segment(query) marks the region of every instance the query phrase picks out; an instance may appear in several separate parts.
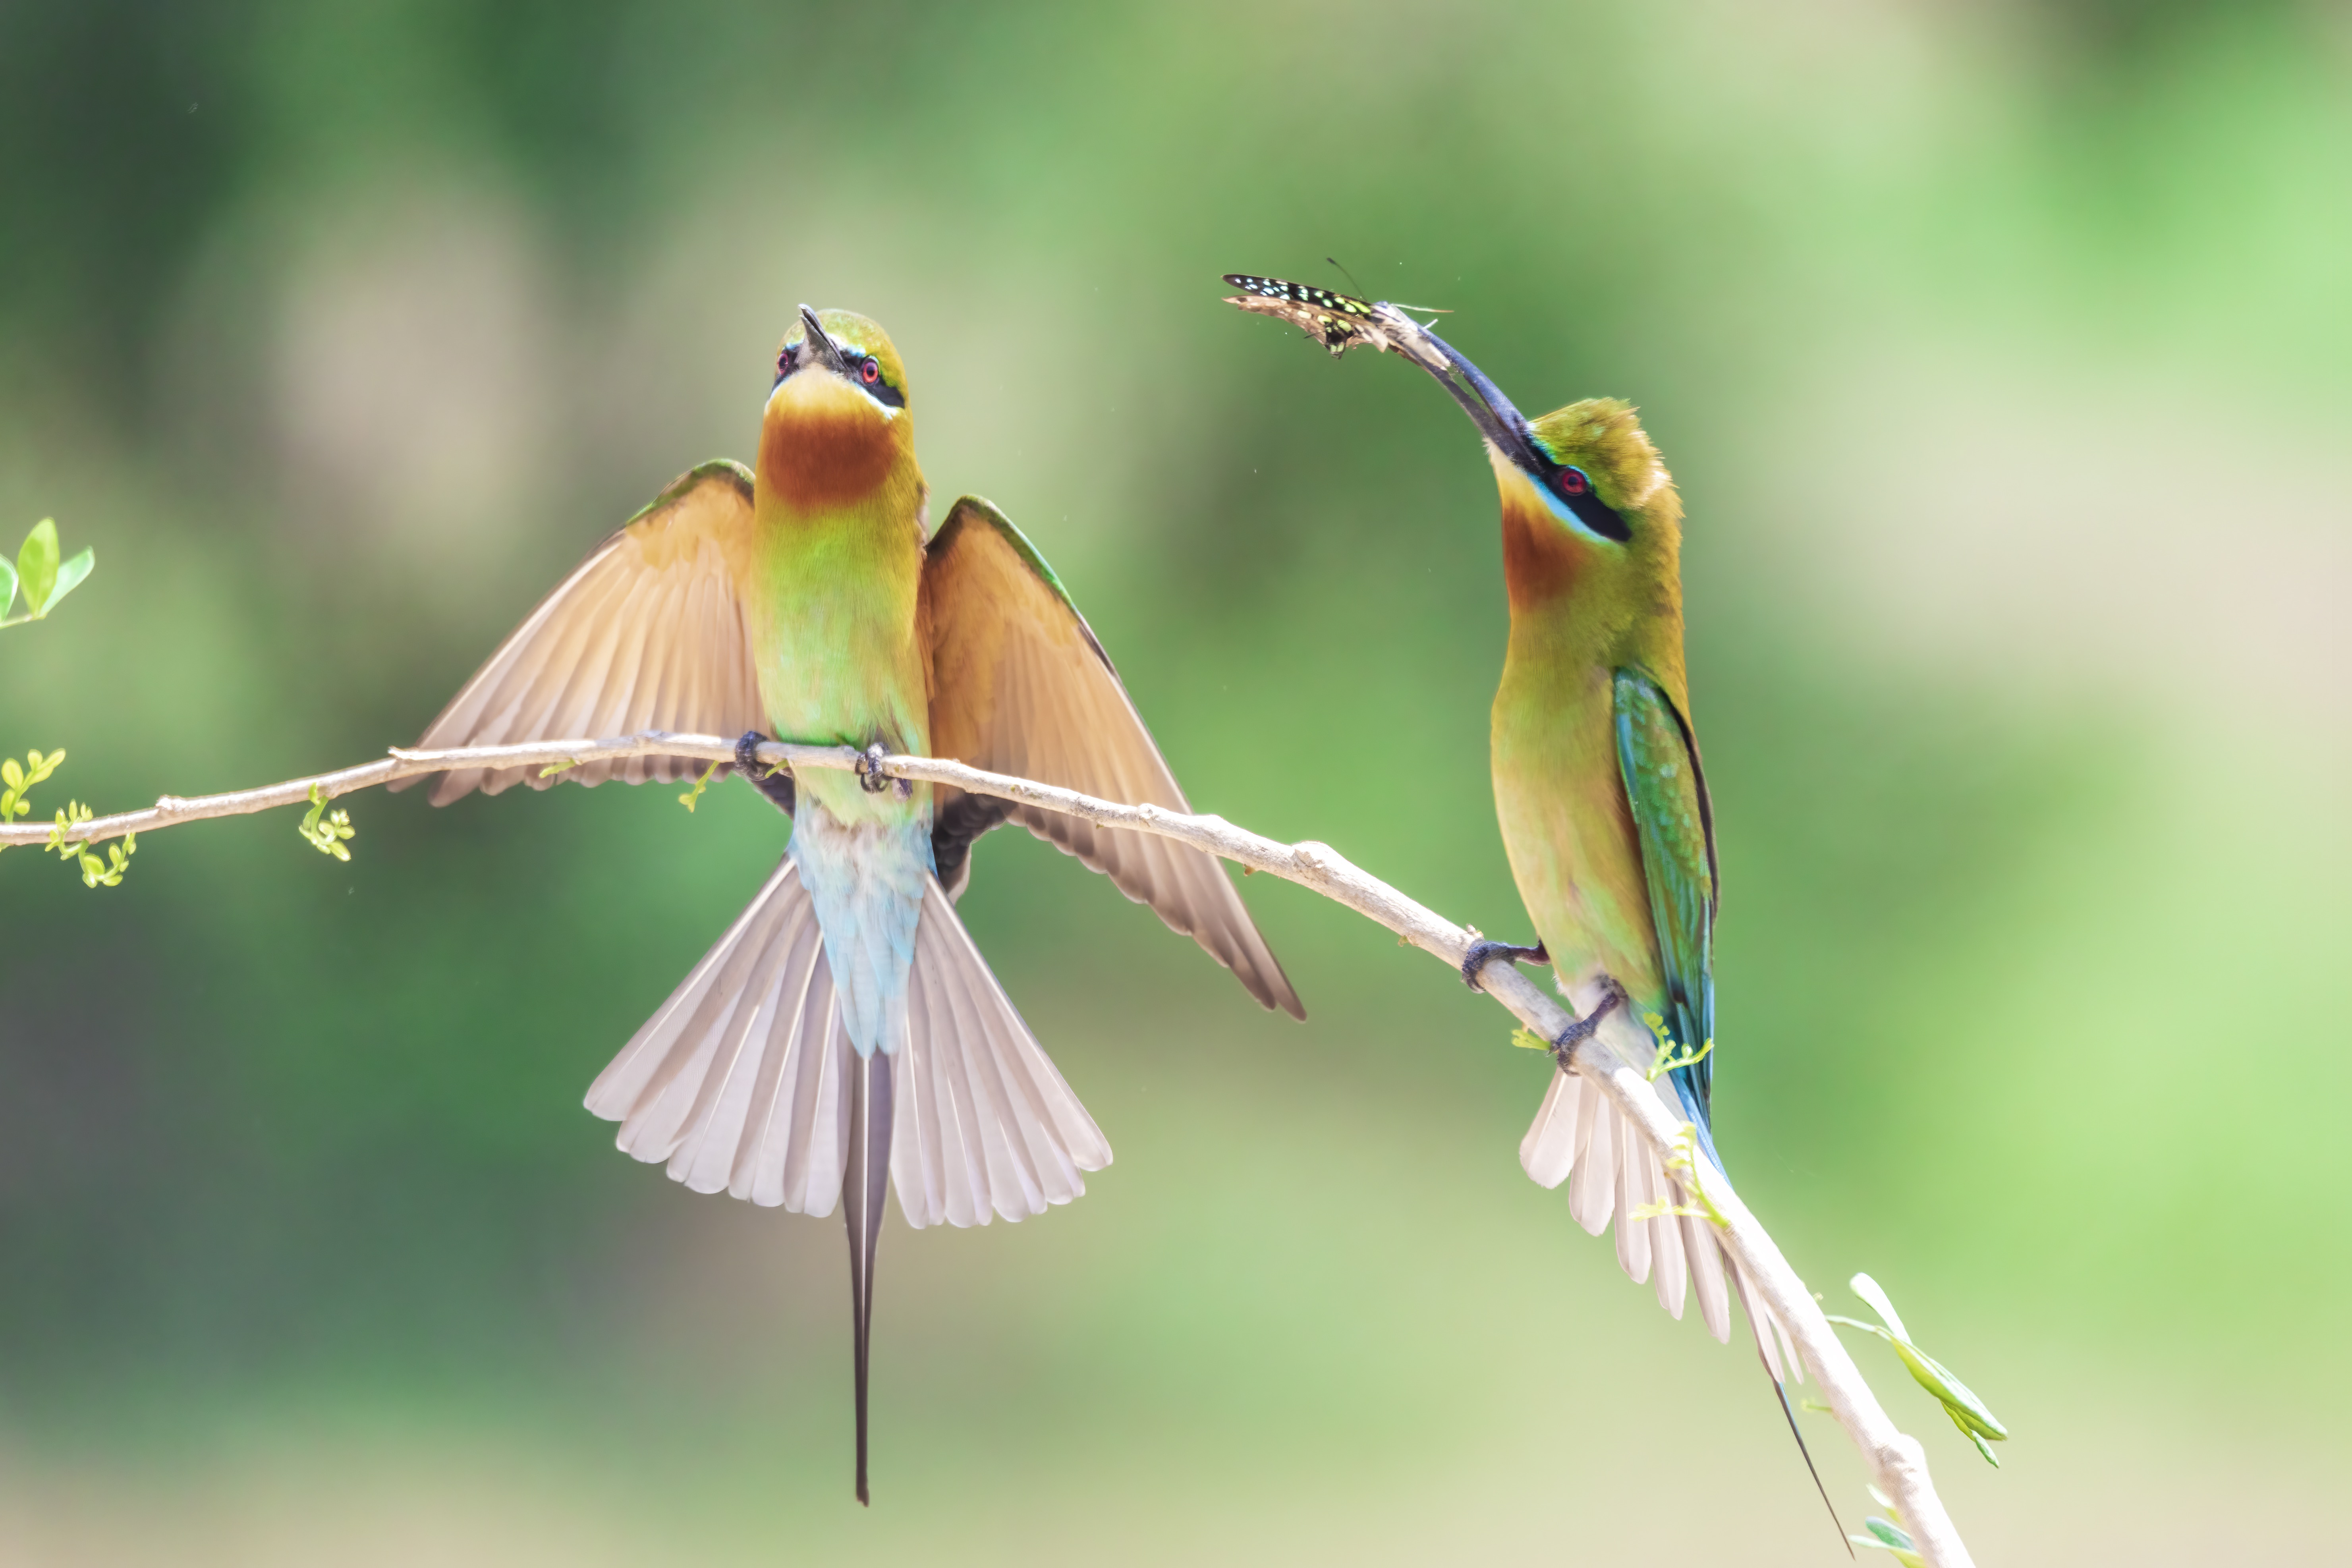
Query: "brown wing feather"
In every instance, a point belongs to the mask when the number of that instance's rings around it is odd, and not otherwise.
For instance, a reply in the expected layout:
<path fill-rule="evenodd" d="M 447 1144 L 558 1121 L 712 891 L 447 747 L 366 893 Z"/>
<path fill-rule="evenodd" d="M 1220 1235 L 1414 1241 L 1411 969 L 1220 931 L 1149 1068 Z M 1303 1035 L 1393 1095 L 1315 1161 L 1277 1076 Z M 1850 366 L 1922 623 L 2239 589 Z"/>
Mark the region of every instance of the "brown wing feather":
<path fill-rule="evenodd" d="M 656 729 L 731 737 L 763 724 L 743 613 L 735 585 L 751 542 L 752 480 L 742 466 L 721 459 L 692 469 L 596 549 L 530 613 L 428 727 L 417 746 L 434 748 L 613 736 Z M 656 756 L 589 763 L 556 776 L 592 786 L 612 776 L 632 783 L 697 775 L 706 764 L 690 758 Z M 438 806 L 478 788 L 492 795 L 520 782 L 541 789 L 555 782 L 533 769 L 473 770 L 440 774 L 430 798 Z"/>
<path fill-rule="evenodd" d="M 1126 803 L 1192 810 L 1089 627 L 1025 538 L 990 503 L 968 496 L 958 502 L 929 544 L 924 581 L 934 660 L 930 742 L 934 754 Z M 1006 816 L 1108 877 L 1132 900 L 1149 904 L 1172 930 L 1192 937 L 1265 1005 L 1303 1017 L 1303 1008 L 1223 868 L 1209 855 L 1150 835 L 1105 827 L 1041 809 L 1015 805 Z M 938 809 L 947 817 L 960 796 L 943 789 Z"/>

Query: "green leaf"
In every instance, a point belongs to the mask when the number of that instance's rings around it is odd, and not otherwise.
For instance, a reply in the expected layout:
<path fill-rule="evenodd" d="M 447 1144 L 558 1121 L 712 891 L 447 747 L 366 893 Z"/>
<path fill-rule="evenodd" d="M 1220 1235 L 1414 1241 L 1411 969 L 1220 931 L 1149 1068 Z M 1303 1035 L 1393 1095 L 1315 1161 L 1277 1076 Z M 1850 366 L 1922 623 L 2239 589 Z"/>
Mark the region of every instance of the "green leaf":
<path fill-rule="evenodd" d="M 94 549 L 86 546 L 82 551 L 62 563 L 58 572 L 55 584 L 43 608 L 44 615 L 54 609 L 58 604 L 89 574 L 94 565 Z"/>
<path fill-rule="evenodd" d="M 1868 1273 L 1857 1273 L 1849 1281 L 1850 1289 L 1876 1312 L 1897 1339 L 1907 1341 L 1911 1338 L 1906 1326 L 1883 1288 Z"/>
<path fill-rule="evenodd" d="M 1874 1333 L 1891 1345 L 1916 1382 L 1942 1404 L 1952 1419 L 1987 1458 L 1999 1468 L 1982 1439 L 2004 1440 L 2010 1435 L 1981 1400 L 1948 1370 L 1911 1342 L 1901 1319 L 1884 1289 L 1866 1274 L 1858 1274 L 1850 1280 L 1850 1287 L 1885 1319 L 1886 1327 L 1826 1313 L 1829 1321 Z"/>
<path fill-rule="evenodd" d="M 14 563 L 0 556 L 0 617 L 5 617 L 13 605 L 18 587 L 18 575 Z"/>
<path fill-rule="evenodd" d="M 1908 1550 L 1916 1548 L 1916 1541 L 1906 1531 L 1887 1520 L 1874 1516 L 1865 1519 L 1865 1527 L 1874 1536 L 1887 1546 Z"/>
<path fill-rule="evenodd" d="M 1915 1541 L 1898 1526 L 1886 1520 L 1873 1516 L 1864 1521 L 1869 1534 L 1850 1534 L 1847 1539 L 1856 1545 L 1887 1552 L 1906 1568 L 1924 1568 L 1925 1559 L 1917 1551 Z"/>
<path fill-rule="evenodd" d="M 53 519 L 43 519 L 28 534 L 18 555 L 17 569 L 28 610 L 36 620 L 43 615 L 58 576 L 59 550 L 56 528 Z"/>
<path fill-rule="evenodd" d="M 1955 1405 L 1947 1402 L 1944 1407 L 1955 1425 L 1993 1468 L 2000 1468 L 2000 1462 L 1982 1435 L 1976 1431 Z"/>
<path fill-rule="evenodd" d="M 1975 1394 L 1941 1364 L 1905 1341 L 1894 1338 L 1890 1342 L 1916 1381 L 1941 1402 L 1963 1428 L 1994 1439 L 2007 1439 L 2009 1433 Z"/>

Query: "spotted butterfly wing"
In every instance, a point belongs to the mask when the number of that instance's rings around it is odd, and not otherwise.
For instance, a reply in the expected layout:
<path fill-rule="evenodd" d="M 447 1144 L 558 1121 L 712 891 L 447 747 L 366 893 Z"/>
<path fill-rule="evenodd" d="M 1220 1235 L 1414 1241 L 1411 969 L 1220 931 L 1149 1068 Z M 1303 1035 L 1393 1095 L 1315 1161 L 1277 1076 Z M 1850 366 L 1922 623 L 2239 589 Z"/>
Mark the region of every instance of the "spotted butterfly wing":
<path fill-rule="evenodd" d="M 1293 322 L 1337 358 L 1353 346 L 1367 345 L 1388 351 L 1394 346 L 1384 325 L 1382 308 L 1375 303 L 1308 284 L 1244 274 L 1227 274 L 1223 280 L 1244 292 L 1224 301 L 1239 308 Z"/>

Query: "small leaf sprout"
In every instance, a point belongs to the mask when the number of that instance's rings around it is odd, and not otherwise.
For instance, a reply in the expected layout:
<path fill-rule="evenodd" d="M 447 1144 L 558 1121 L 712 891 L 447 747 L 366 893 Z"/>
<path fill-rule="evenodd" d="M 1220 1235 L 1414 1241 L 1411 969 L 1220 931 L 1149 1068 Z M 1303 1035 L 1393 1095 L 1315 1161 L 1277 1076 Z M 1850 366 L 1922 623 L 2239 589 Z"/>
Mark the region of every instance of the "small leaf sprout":
<path fill-rule="evenodd" d="M 726 764 L 722 762 L 713 762 L 701 774 L 690 790 L 678 797 L 679 802 L 690 814 L 694 811 L 698 800 L 719 768 Z"/>
<path fill-rule="evenodd" d="M 69 559 L 60 560 L 59 542 L 54 519 L 44 519 L 30 531 L 13 563 L 0 556 L 0 628 L 42 619 L 69 593 L 87 578 L 94 565 L 94 551 L 87 547 Z M 20 592 L 26 606 L 23 613 L 9 615 Z"/>
<path fill-rule="evenodd" d="M 1874 1485 L 1868 1489 L 1871 1496 L 1886 1512 L 1887 1517 L 1869 1516 L 1865 1521 L 1866 1534 L 1850 1534 L 1847 1538 L 1855 1545 L 1889 1552 L 1906 1568 L 1926 1568 L 1926 1558 L 1917 1551 L 1915 1540 L 1902 1526 L 1901 1515 L 1890 1499 Z"/>
<path fill-rule="evenodd" d="M 13 757 L 0 761 L 0 823 L 12 822 L 29 815 L 30 809 L 26 797 L 31 788 L 47 780 L 65 760 L 66 752 L 61 749 L 46 756 L 36 747 L 27 752 L 22 763 Z"/>
<path fill-rule="evenodd" d="M 86 839 L 76 837 L 77 832 L 94 816 L 93 809 L 73 800 L 55 814 L 49 837 L 43 846 L 43 853 L 56 852 L 63 862 L 78 868 L 86 888 L 119 887 L 136 847 L 136 834 L 126 835 L 121 841 L 108 845 L 104 858 L 92 849 Z M 13 760 L 0 768 L 0 778 L 15 766 Z"/>
<path fill-rule="evenodd" d="M 1695 1052 L 1678 1045 L 1667 1031 L 1662 1016 L 1651 1012 L 1643 1016 L 1659 1043 L 1659 1047 L 1652 1064 L 1646 1070 L 1647 1080 L 1652 1083 L 1674 1070 L 1695 1066 L 1705 1059 L 1712 1051 L 1714 1043 L 1711 1037 Z"/>
<path fill-rule="evenodd" d="M 310 808 L 297 827 L 300 836 L 320 852 L 348 863 L 352 856 L 345 843 L 356 835 L 346 811 L 338 809 L 324 816 L 329 799 L 320 785 L 313 784 L 309 792 Z"/>
<path fill-rule="evenodd" d="M 1670 1199 L 1662 1199 L 1636 1207 L 1628 1217 L 1636 1220 L 1674 1215 L 1706 1218 L 1720 1228 L 1729 1229 L 1729 1221 L 1696 1179 L 1697 1137 L 1695 1122 L 1682 1122 L 1664 1166 L 1686 1193 L 1696 1198 L 1696 1205 L 1675 1205 Z"/>

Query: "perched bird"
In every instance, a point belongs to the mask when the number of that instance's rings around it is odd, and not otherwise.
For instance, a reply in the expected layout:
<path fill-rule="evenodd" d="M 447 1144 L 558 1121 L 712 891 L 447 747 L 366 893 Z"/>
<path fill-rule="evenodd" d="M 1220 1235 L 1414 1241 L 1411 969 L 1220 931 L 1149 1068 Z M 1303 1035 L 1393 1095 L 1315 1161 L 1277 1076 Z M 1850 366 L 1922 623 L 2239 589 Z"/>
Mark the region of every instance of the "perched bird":
<path fill-rule="evenodd" d="M 1470 985 L 1495 959 L 1548 962 L 1580 1017 L 1555 1047 L 1563 1062 L 1520 1149 L 1524 1169 L 1547 1188 L 1569 1179 L 1571 1214 L 1595 1236 L 1615 1219 L 1618 1258 L 1634 1281 L 1653 1280 L 1660 1303 L 1679 1319 L 1690 1289 L 1714 1337 L 1728 1340 L 1728 1282 L 1746 1304 L 1759 1350 L 1790 1419 L 1782 1371 L 1801 1368 L 1784 1328 L 1747 1286 L 1704 1217 L 1684 1211 L 1659 1158 L 1602 1096 L 1564 1068 L 1567 1048 L 1621 1007 L 1641 1021 L 1656 1053 L 1635 1065 L 1675 1063 L 1657 1085 L 1669 1110 L 1690 1126 L 1696 1151 L 1721 1169 L 1710 1123 L 1716 1000 L 1711 963 L 1718 889 L 1714 823 L 1689 702 L 1679 570 L 1682 506 L 1673 480 L 1630 405 L 1611 398 L 1582 400 L 1529 422 L 1476 366 L 1400 309 L 1277 279 L 1230 274 L 1240 308 L 1291 321 L 1336 355 L 1358 345 L 1401 353 L 1433 374 L 1479 429 L 1500 491 L 1503 557 L 1510 624 L 1504 669 L 1491 713 L 1491 768 L 1500 828 L 1517 885 L 1540 941 L 1532 948 L 1480 941 L 1462 966 Z"/>
<path fill-rule="evenodd" d="M 910 1226 L 1015 1221 L 1076 1196 L 1112 1151 L 988 968 L 954 911 L 978 837 L 1013 821 L 1097 870 L 1230 968 L 1259 1003 L 1304 1017 L 1298 999 L 1216 859 L 1193 849 L 997 799 L 886 778 L 876 767 L 772 775 L 751 753 L 761 738 L 950 758 L 1121 801 L 1190 809 L 1094 634 L 1030 542 L 989 501 L 965 496 L 930 538 L 904 367 L 882 328 L 861 315 L 802 309 L 777 357 L 753 470 L 724 458 L 691 469 L 592 552 L 523 622 L 428 727 L 420 746 L 445 747 L 663 731 L 741 735 L 735 766 L 793 819 L 785 858 L 742 914 L 590 1088 L 587 1108 L 620 1123 L 619 1147 L 688 1185 L 818 1216 L 843 1204 L 852 1261 L 856 1497 L 867 1501 L 867 1379 L 875 1257 L 888 1182 Z M 694 776 L 695 760 L 656 757 L 590 763 L 559 775 L 583 784 Z M 516 768 L 442 774 L 433 803 L 554 780 Z"/>

